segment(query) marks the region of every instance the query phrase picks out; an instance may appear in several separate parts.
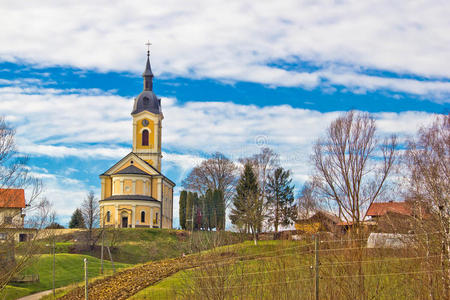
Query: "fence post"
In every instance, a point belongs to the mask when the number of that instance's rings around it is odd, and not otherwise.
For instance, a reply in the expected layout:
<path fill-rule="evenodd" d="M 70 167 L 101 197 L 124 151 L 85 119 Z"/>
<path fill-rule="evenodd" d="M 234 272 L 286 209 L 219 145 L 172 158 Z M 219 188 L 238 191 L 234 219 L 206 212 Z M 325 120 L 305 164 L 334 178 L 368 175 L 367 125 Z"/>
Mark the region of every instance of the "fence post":
<path fill-rule="evenodd" d="M 89 296 L 88 298 L 88 267 L 87 269 L 88 263 L 87 258 L 84 258 L 84 262 L 85 284 L 85 300 L 88 300 Z"/>
<path fill-rule="evenodd" d="M 104 228 L 102 228 L 102 236 L 101 251 L 101 273 L 102 275 L 104 271 L 103 260 L 104 244 Z"/>
<path fill-rule="evenodd" d="M 315 300 L 319 300 L 319 250 L 319 238 L 318 234 L 316 234 L 314 235 L 315 239 Z"/>
<path fill-rule="evenodd" d="M 55 245 L 55 236 L 53 236 L 53 262 L 52 279 L 52 284 L 53 294 L 53 298 L 56 299 L 55 288 L 55 264 L 56 266 L 55 259 L 56 261 L 55 254 L 56 250 Z"/>

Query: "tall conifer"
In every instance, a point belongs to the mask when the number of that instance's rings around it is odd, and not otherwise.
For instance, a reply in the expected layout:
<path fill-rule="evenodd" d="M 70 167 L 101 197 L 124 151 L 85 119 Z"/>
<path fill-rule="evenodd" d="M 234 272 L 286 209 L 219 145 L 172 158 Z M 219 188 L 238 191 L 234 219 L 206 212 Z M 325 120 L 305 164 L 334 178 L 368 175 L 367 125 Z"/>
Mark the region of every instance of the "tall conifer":
<path fill-rule="evenodd" d="M 180 226 L 182 229 L 186 229 L 186 205 L 187 195 L 187 191 L 183 190 L 182 192 L 181 190 L 179 201 L 179 218 Z"/>

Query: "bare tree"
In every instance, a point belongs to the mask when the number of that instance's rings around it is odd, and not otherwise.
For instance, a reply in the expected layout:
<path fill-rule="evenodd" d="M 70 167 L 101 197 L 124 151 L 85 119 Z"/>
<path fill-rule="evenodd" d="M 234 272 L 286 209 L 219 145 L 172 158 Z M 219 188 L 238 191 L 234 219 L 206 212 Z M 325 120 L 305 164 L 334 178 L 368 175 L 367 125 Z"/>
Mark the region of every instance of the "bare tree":
<path fill-rule="evenodd" d="M 312 158 L 315 169 L 314 179 L 321 196 L 335 203 L 339 210 L 339 214 L 357 230 L 360 226 L 360 222 L 365 219 L 368 206 L 376 200 L 383 192 L 396 160 L 397 139 L 394 135 L 381 141 L 375 136 L 376 130 L 375 120 L 367 113 L 359 113 L 351 111 L 334 120 L 327 130 L 326 137 L 318 140 L 315 144 Z"/>
<path fill-rule="evenodd" d="M 410 192 L 412 198 L 419 202 L 419 207 L 426 207 L 427 209 L 437 221 L 437 226 L 440 238 L 440 258 L 442 273 L 443 291 L 445 291 L 445 298 L 450 300 L 450 115 L 445 115 L 441 116 L 437 116 L 433 124 L 429 127 L 422 127 L 419 131 L 417 139 L 409 141 L 407 150 L 405 154 L 406 162 L 408 167 Z"/>
<path fill-rule="evenodd" d="M 15 141 L 15 130 L 8 125 L 3 118 L 0 118 L 0 199 L 3 207 L 2 215 L 0 219 L 0 230 L 3 240 L 0 247 L 0 294 L 8 282 L 25 267 L 27 263 L 37 252 L 37 246 L 35 242 L 42 234 L 39 230 L 48 225 L 48 218 L 50 211 L 50 203 L 45 199 L 39 200 L 38 197 L 42 190 L 42 182 L 30 174 L 30 168 L 27 166 L 28 158 L 21 155 L 17 155 L 17 151 Z M 12 204 L 17 203 L 21 195 L 12 191 L 15 189 L 23 189 L 26 191 L 25 208 L 21 209 Z M 26 232 L 27 236 L 26 241 L 22 242 L 21 251 L 20 255 L 15 255 L 16 242 L 17 238 L 21 232 Z M 22 218 L 26 213 L 27 219 Z"/>
<path fill-rule="evenodd" d="M 183 180 L 182 185 L 185 189 L 204 195 L 208 189 L 213 190 L 219 190 L 223 192 L 226 205 L 228 207 L 233 196 L 235 186 L 237 178 L 237 168 L 235 164 L 225 156 L 217 151 L 208 159 L 202 162 L 191 171 L 187 178 Z"/>
<path fill-rule="evenodd" d="M 98 202 L 95 196 L 93 191 L 89 191 L 89 192 L 83 202 L 81 207 L 81 211 L 87 228 L 87 241 L 91 248 L 92 249 L 95 244 L 93 237 L 93 228 L 97 227 L 99 222 L 100 211 Z"/>
<path fill-rule="evenodd" d="M 381 196 L 386 187 L 389 176 L 393 170 L 396 159 L 397 141 L 395 135 L 384 139 L 381 143 L 375 135 L 376 131 L 375 120 L 367 113 L 359 113 L 350 111 L 334 120 L 327 130 L 325 138 L 317 140 L 312 157 L 315 168 L 314 180 L 317 184 L 317 189 L 321 197 L 335 204 L 339 210 L 339 216 L 345 219 L 351 227 L 350 234 L 356 237 L 352 242 L 353 248 L 357 248 L 351 257 L 356 260 L 357 268 L 357 275 L 352 284 L 362 299 L 367 299 L 368 292 L 365 286 L 364 271 L 361 261 L 365 259 L 365 254 L 361 240 L 362 236 L 361 223 L 366 217 L 367 209 L 375 200 Z"/>
<path fill-rule="evenodd" d="M 320 204 L 317 198 L 314 193 L 314 185 L 312 181 L 307 181 L 303 186 L 297 198 L 298 204 L 297 203 L 298 211 L 298 219 L 306 219 L 311 217 L 312 213 L 316 212 L 320 208 Z"/>

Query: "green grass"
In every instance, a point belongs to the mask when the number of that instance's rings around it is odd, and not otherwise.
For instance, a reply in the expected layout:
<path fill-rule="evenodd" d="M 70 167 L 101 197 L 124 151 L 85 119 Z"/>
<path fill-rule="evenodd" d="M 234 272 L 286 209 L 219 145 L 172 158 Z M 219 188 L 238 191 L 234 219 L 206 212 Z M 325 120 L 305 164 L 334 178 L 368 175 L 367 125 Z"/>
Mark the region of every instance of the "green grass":
<path fill-rule="evenodd" d="M 225 299 L 248 299 L 309 298 L 314 292 L 313 276 L 315 272 L 309 267 L 313 265 L 314 255 L 310 247 L 304 243 L 285 241 L 260 241 L 256 247 L 252 242 L 248 242 L 222 247 L 204 252 L 233 252 L 248 259 L 244 261 L 238 260 L 231 264 L 226 266 L 213 265 L 209 270 L 198 268 L 181 271 L 157 283 L 142 290 L 129 299 L 135 300 L 140 299 L 158 299 L 213 298 L 219 295 L 207 289 L 217 289 L 218 293 L 222 290 L 220 281 L 226 279 L 225 287 L 230 288 L 235 294 L 228 294 Z M 362 259 L 372 262 L 363 264 L 364 274 L 368 275 L 365 279 L 365 286 L 369 296 L 378 299 L 420 299 L 422 291 L 417 283 L 422 281 L 415 275 L 386 275 L 391 273 L 414 272 L 421 269 L 417 261 L 411 261 L 388 250 L 376 250 L 379 252 L 370 252 Z M 333 254 L 324 251 L 321 257 L 320 274 L 321 278 L 321 292 L 325 295 L 334 295 L 339 299 L 355 297 L 348 294 L 355 290 L 355 286 L 358 281 L 357 275 L 357 264 L 352 264 L 357 258 L 337 252 Z M 253 259 L 253 255 L 262 255 L 267 259 Z M 201 289 L 206 294 L 198 294 Z M 190 294 L 194 288 L 196 294 Z M 436 279 L 439 280 L 438 273 Z"/>
<path fill-rule="evenodd" d="M 75 283 L 78 283 L 84 280 L 84 275 L 83 262 L 84 258 L 88 258 L 88 273 L 90 278 L 96 277 L 101 275 L 100 270 L 100 260 L 94 257 L 84 255 L 72 254 L 66 254 L 57 254 L 55 264 L 55 283 L 56 287 L 60 287 Z M 29 267 L 23 270 L 22 274 L 38 274 L 40 281 L 36 283 L 18 283 L 9 285 L 5 292 L 6 292 L 6 299 L 15 299 L 19 296 L 23 296 L 52 288 L 52 278 L 53 256 L 49 255 L 42 255 L 34 260 Z M 105 261 L 104 266 L 105 274 L 112 274 L 112 266 L 110 262 Z M 118 269 L 130 266 L 129 264 L 115 263 L 116 268 Z"/>

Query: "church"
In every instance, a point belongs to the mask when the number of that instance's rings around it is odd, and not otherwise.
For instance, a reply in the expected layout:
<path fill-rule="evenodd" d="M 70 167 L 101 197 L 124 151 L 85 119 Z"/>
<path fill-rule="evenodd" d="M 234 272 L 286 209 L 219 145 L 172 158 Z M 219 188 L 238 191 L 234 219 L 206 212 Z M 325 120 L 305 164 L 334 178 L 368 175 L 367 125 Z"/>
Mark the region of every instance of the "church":
<path fill-rule="evenodd" d="M 115 164 L 100 176 L 101 184 L 101 197 L 99 201 L 100 213 L 100 227 L 133 228 L 141 227 L 152 228 L 172 228 L 173 212 L 173 189 L 176 184 L 161 173 L 162 155 L 161 151 L 163 114 L 161 108 L 161 99 L 157 97 L 153 91 L 153 75 L 150 63 L 150 54 L 148 50 L 146 66 L 143 76 L 143 90 L 134 100 L 134 105 L 131 113 L 132 117 L 133 142 L 132 151 Z"/>

